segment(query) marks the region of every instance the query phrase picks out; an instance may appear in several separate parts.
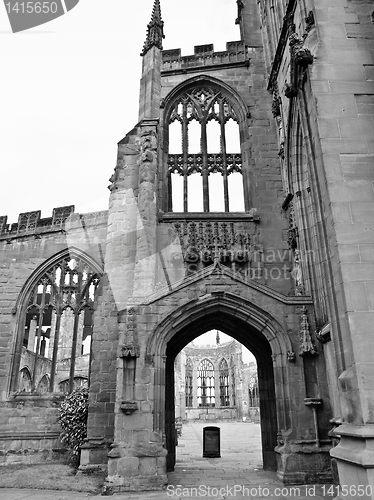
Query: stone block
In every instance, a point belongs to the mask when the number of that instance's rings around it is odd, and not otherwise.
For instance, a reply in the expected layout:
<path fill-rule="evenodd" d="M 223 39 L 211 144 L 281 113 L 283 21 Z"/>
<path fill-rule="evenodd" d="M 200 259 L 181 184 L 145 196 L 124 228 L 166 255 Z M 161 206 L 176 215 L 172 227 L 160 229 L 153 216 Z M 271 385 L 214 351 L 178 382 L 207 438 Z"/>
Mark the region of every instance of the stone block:
<path fill-rule="evenodd" d="M 151 475 L 155 475 L 157 471 L 157 458 L 155 457 L 141 457 L 139 460 L 139 474 L 145 476 Z"/>
<path fill-rule="evenodd" d="M 321 144 L 323 153 L 329 153 L 350 154 L 355 153 L 364 154 L 368 153 L 368 149 L 366 141 L 363 139 L 335 138 L 331 138 L 325 139 L 321 138 Z"/>
<path fill-rule="evenodd" d="M 330 196 L 332 202 L 374 202 L 374 193 L 373 186 L 368 183 L 361 183 L 349 182 L 341 183 L 335 182 L 337 183 L 331 182 L 328 187 Z"/>
<path fill-rule="evenodd" d="M 338 247 L 339 257 L 342 263 L 343 262 L 360 262 L 361 259 L 358 245 L 349 245 L 339 244 Z"/>
<path fill-rule="evenodd" d="M 347 311 L 369 311 L 369 304 L 367 294 L 366 283 L 362 282 L 351 282 L 346 284 L 344 288 L 346 293 Z"/>
<path fill-rule="evenodd" d="M 358 113 L 355 98 L 352 96 L 345 96 L 329 94 L 319 94 L 317 97 L 318 114 L 319 118 L 327 118 L 329 119 L 343 117 L 357 117 Z"/>
<path fill-rule="evenodd" d="M 319 134 L 321 138 L 331 138 L 336 137 L 334 138 L 340 137 L 340 133 L 338 125 L 338 120 L 333 118 L 332 119 L 324 118 L 323 118 L 318 119 Z M 326 172 L 328 172 L 328 168 L 326 168 Z"/>
<path fill-rule="evenodd" d="M 341 137 L 351 139 L 356 138 L 361 140 L 364 139 L 372 139 L 374 135 L 373 121 L 368 118 L 366 119 L 362 117 L 358 119 L 350 118 L 338 118 L 340 133 Z M 354 148 L 349 152 L 354 154 Z M 372 157 L 370 161 L 373 161 Z"/>
<path fill-rule="evenodd" d="M 134 476 L 137 476 L 139 473 L 139 458 L 135 457 L 125 457 L 117 459 L 117 474 L 122 477 L 127 478 Z"/>
<path fill-rule="evenodd" d="M 374 280 L 374 266 L 370 263 L 342 263 L 341 267 L 343 279 L 345 281 L 369 281 Z"/>

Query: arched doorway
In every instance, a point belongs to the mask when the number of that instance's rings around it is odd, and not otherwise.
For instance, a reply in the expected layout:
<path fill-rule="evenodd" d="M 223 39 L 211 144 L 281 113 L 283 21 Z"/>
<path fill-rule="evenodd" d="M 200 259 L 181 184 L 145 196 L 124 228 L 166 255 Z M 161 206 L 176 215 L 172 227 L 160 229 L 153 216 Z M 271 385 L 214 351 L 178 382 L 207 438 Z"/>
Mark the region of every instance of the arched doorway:
<path fill-rule="evenodd" d="M 243 321 L 232 318 L 225 314 L 212 314 L 202 322 L 192 323 L 171 338 L 167 345 L 166 354 L 165 387 L 165 435 L 168 454 L 167 461 L 168 470 L 172 470 L 175 464 L 175 448 L 176 444 L 175 435 L 174 365 L 176 355 L 192 340 L 205 332 L 208 323 L 212 330 L 220 325 L 220 330 L 239 341 L 255 355 L 257 361 L 260 399 L 261 426 L 264 469 L 276 470 L 276 461 L 274 449 L 276 445 L 277 425 L 275 389 L 272 353 L 269 343 L 263 335 L 255 330 L 248 331 L 248 326 Z"/>
<path fill-rule="evenodd" d="M 155 378 L 154 430 L 163 433 L 167 454 L 167 468 L 169 472 L 174 469 L 176 454 L 174 380 L 174 362 L 177 355 L 188 343 L 208 330 L 218 329 L 235 339 L 253 353 L 257 361 L 259 385 L 263 465 L 266 470 L 277 470 L 276 451 L 278 429 L 286 423 L 288 410 L 287 383 L 287 352 L 291 350 L 287 335 L 277 321 L 267 313 L 240 297 L 227 293 L 220 293 L 209 296 L 203 301 L 188 304 L 175 311 L 159 325 L 149 342 L 147 351 L 154 361 Z M 282 403 L 277 405 L 277 400 Z"/>
<path fill-rule="evenodd" d="M 183 472 L 188 471 L 194 475 L 197 467 L 199 471 L 208 470 L 215 464 L 227 472 L 232 467 L 237 471 L 242 470 L 244 474 L 251 471 L 263 469 L 260 418 L 257 379 L 257 364 L 253 354 L 240 343 L 231 337 L 218 330 L 212 330 L 200 336 L 190 343 L 177 355 L 174 368 L 175 376 L 175 421 L 177 440 L 175 473 L 170 476 L 171 482 Z M 209 425 L 220 428 L 220 441 L 221 461 L 202 461 L 203 449 L 203 429 Z"/>

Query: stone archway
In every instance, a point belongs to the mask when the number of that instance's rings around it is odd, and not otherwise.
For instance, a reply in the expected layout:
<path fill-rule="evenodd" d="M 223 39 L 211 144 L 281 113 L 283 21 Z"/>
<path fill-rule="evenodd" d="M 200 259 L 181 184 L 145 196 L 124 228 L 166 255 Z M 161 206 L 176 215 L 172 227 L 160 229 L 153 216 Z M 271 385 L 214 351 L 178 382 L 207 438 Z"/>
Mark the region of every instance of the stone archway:
<path fill-rule="evenodd" d="M 151 337 L 147 347 L 148 354 L 153 355 L 155 371 L 155 396 L 154 429 L 163 434 L 165 446 L 168 452 L 167 461 L 168 472 L 172 470 L 175 464 L 174 393 L 174 361 L 177 354 L 192 340 L 207 331 L 218 328 L 241 343 L 255 355 L 258 367 L 263 455 L 263 464 L 265 469 L 276 470 L 277 466 L 275 447 L 277 446 L 277 433 L 279 426 L 284 424 L 287 419 L 287 374 L 285 368 L 287 358 L 286 354 L 291 350 L 287 335 L 282 328 L 269 314 L 243 299 L 228 293 L 224 294 L 214 294 L 200 303 L 193 302 L 181 307 L 162 322 Z M 277 406 L 277 401 L 283 402 Z"/>

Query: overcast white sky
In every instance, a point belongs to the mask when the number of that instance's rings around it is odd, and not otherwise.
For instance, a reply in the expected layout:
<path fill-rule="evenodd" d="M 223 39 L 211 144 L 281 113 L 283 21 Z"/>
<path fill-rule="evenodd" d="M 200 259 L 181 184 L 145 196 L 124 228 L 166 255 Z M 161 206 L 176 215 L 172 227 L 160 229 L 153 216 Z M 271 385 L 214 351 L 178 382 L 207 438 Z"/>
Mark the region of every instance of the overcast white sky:
<path fill-rule="evenodd" d="M 198 337 L 193 341 L 195 345 L 216 345 L 216 338 L 217 330 L 213 330 L 208 332 L 207 332 L 202 335 Z M 254 355 L 247 349 L 243 345 L 242 350 L 242 358 L 244 363 L 248 363 L 256 361 Z M 229 341 L 233 340 L 233 338 L 229 336 L 222 332 L 218 332 L 220 333 L 220 343 L 222 344 Z"/>
<path fill-rule="evenodd" d="M 8 222 L 17 222 L 19 213 L 41 209 L 43 218 L 51 216 L 53 207 L 74 204 L 78 213 L 107 209 L 109 193 L 107 187 L 116 163 L 116 145 L 137 122 L 139 83 L 141 72 L 141 52 L 152 10 L 153 0 L 134 2 L 127 0 L 80 0 L 79 4 L 66 15 L 34 29 L 15 34 L 11 32 L 4 4 L 0 5 L 0 59 L 1 63 L 0 98 L 0 215 L 8 215 Z M 239 40 L 239 28 L 235 23 L 237 9 L 235 0 L 160 0 L 165 34 L 164 49 L 182 48 L 182 55 L 193 54 L 193 45 L 213 43 L 215 50 L 224 50 L 226 41 Z"/>

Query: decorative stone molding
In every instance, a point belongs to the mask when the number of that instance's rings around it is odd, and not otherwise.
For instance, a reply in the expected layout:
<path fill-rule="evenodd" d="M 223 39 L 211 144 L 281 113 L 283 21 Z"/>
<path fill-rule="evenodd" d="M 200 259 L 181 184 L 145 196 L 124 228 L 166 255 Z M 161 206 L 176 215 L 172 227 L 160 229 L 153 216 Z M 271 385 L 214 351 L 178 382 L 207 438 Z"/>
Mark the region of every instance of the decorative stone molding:
<path fill-rule="evenodd" d="M 284 92 L 287 98 L 291 98 L 297 95 L 299 72 L 299 68 L 306 69 L 308 65 L 312 64 L 314 59 L 312 54 L 310 50 L 304 46 L 305 36 L 301 38 L 297 33 L 293 32 L 289 37 L 289 45 L 291 54 L 290 75 L 290 83 L 286 82 Z"/>
<path fill-rule="evenodd" d="M 313 59 L 314 59 L 312 54 L 308 48 L 304 47 L 304 42 L 305 38 L 300 38 L 297 33 L 292 33 L 289 38 L 289 42 L 291 53 L 291 58 L 297 66 L 305 67 L 313 63 Z"/>
<path fill-rule="evenodd" d="M 242 12 L 244 8 L 244 4 L 242 0 L 237 0 L 237 13 L 238 11 L 237 17 L 235 21 L 235 24 L 240 24 L 242 17 Z"/>
<path fill-rule="evenodd" d="M 314 355 L 317 354 L 317 350 L 313 344 L 310 332 L 310 327 L 307 312 L 307 310 L 305 306 L 302 307 L 301 324 L 301 328 L 299 333 L 300 345 L 299 356 L 303 356 L 306 354 L 310 354 Z"/>
<path fill-rule="evenodd" d="M 288 351 L 287 354 L 287 358 L 289 362 L 294 362 L 296 359 L 296 355 L 294 351 Z"/>
<path fill-rule="evenodd" d="M 139 346 L 132 344 L 123 344 L 121 347 L 121 353 L 120 357 L 126 358 L 127 357 L 135 358 L 140 356 L 140 350 Z"/>
<path fill-rule="evenodd" d="M 317 416 L 317 408 L 322 406 L 322 399 L 318 398 L 305 398 L 304 401 L 305 405 L 311 408 L 313 413 L 313 419 L 315 434 L 315 439 L 316 447 L 319 448 L 321 443 L 319 435 L 318 421 Z"/>
<path fill-rule="evenodd" d="M 317 329 L 316 335 L 317 339 L 323 344 L 328 342 L 331 341 L 331 335 L 330 324 L 327 324 L 322 327 L 322 329 Z"/>
<path fill-rule="evenodd" d="M 35 231 L 39 221 L 40 220 L 41 212 L 39 209 L 38 211 L 34 211 L 25 213 L 21 213 L 19 216 L 18 223 L 17 232 L 21 232 L 25 231 L 30 232 Z"/>
<path fill-rule="evenodd" d="M 287 239 L 288 245 L 290 249 L 296 249 L 298 246 L 298 229 L 296 225 L 295 216 L 294 205 L 290 202 L 288 206 L 289 207 L 289 211 L 288 218 L 289 226 L 287 232 Z"/>
<path fill-rule="evenodd" d="M 165 36 L 164 35 L 163 28 L 164 24 L 161 17 L 160 0 L 155 0 L 153 8 L 151 20 L 147 27 L 147 33 L 142 52 L 140 55 L 143 56 L 153 47 L 156 47 L 162 50 L 162 40 Z"/>
<path fill-rule="evenodd" d="M 136 358 L 140 356 L 140 349 L 137 338 L 137 324 L 136 319 L 137 311 L 135 307 L 130 307 L 125 315 L 125 311 L 121 311 L 118 316 L 118 322 L 121 323 L 125 322 L 125 330 L 123 334 L 123 339 L 122 343 L 120 347 L 119 357 L 124 358 Z"/>
<path fill-rule="evenodd" d="M 66 220 L 70 217 L 70 215 L 74 213 L 75 208 L 74 204 L 69 206 L 59 207 L 53 209 L 52 218 L 52 225 L 56 226 L 60 226 L 64 224 Z"/>
<path fill-rule="evenodd" d="M 240 40 L 239 41 L 227 42 L 225 51 L 221 51 L 215 52 L 212 44 L 200 46 L 195 46 L 194 54 L 185 56 L 181 56 L 181 48 L 162 51 L 162 75 L 168 75 L 189 72 L 193 72 L 197 67 L 206 69 L 219 66 L 222 68 L 227 67 L 248 67 L 250 62 L 249 52 L 246 47 L 244 41 Z"/>
<path fill-rule="evenodd" d="M 124 400 L 126 401 L 122 401 L 120 406 L 122 411 L 127 415 L 130 415 L 138 409 L 138 405 L 136 401 L 130 401 Z"/>
<path fill-rule="evenodd" d="M 280 116 L 280 102 L 278 85 L 276 81 L 275 81 L 272 88 L 273 93 L 272 112 L 274 118 Z"/>
<path fill-rule="evenodd" d="M 201 260 L 210 263 L 216 260 L 226 260 L 242 262 L 249 259 L 249 255 L 255 251 L 251 236 L 248 232 L 236 229 L 234 222 L 208 221 L 195 221 L 187 222 L 174 222 L 174 227 L 178 235 L 181 245 L 185 261 L 190 262 L 197 262 Z"/>
<path fill-rule="evenodd" d="M 293 84 L 286 81 L 285 84 L 284 89 L 284 93 L 287 98 L 291 99 L 291 98 L 296 96 L 297 94 L 297 90 Z"/>
<path fill-rule="evenodd" d="M 315 25 L 315 20 L 313 11 L 309 11 L 308 15 L 305 17 L 305 21 L 306 25 L 305 32 L 308 33 Z"/>

